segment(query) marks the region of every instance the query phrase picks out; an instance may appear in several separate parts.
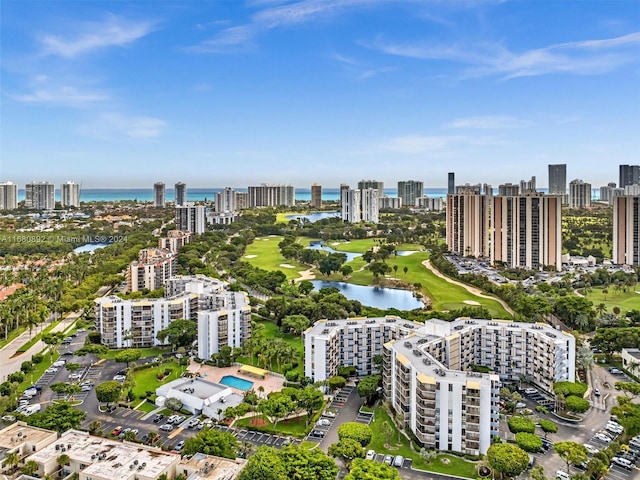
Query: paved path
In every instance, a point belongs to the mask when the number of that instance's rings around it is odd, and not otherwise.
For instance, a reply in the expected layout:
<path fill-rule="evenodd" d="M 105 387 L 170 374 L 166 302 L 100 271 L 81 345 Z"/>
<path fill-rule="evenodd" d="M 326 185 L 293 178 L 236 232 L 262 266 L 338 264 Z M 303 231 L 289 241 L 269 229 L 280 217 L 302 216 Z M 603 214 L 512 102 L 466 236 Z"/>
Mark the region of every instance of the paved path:
<path fill-rule="evenodd" d="M 338 443 L 338 435 L 337 433 L 338 427 L 344 423 L 351 422 L 355 422 L 358 415 L 359 410 L 363 403 L 363 399 L 358 396 L 357 389 L 353 388 L 344 406 L 340 408 L 337 416 L 326 435 L 320 443 L 320 448 L 325 452 L 327 452 L 329 446 L 334 443 Z"/>
<path fill-rule="evenodd" d="M 452 279 L 448 277 L 443 274 L 432 265 L 428 259 L 422 262 L 424 266 L 437 276 L 443 279 L 452 284 L 460 286 L 464 288 L 470 293 L 474 295 L 482 298 L 489 299 L 496 301 L 501 304 L 506 311 L 513 316 L 515 316 L 515 311 L 503 300 L 497 297 L 485 294 L 480 289 Z"/>
<path fill-rule="evenodd" d="M 28 330 L 9 343 L 0 350 L 0 382 L 4 382 L 8 375 L 20 369 L 22 362 L 31 359 L 32 355 L 40 352 L 48 346 L 40 340 L 37 342 L 27 351 L 21 354 L 16 355 L 18 350 L 34 336 L 29 334 Z M 71 325 L 81 314 L 81 312 L 74 312 L 69 315 L 51 330 L 53 332 L 59 332 L 63 331 Z M 38 332 L 38 328 L 43 329 L 49 324 L 43 323 L 33 329 Z"/>

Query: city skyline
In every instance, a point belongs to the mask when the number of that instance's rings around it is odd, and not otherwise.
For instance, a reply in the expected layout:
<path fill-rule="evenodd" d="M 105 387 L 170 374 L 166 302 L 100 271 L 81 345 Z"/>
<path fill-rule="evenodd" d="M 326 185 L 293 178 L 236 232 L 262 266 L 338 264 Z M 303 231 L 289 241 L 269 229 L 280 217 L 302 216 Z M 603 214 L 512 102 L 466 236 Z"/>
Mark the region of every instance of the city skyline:
<path fill-rule="evenodd" d="M 409 178 L 423 181 L 426 188 L 446 186 L 447 172 L 456 171 L 456 184 L 483 182 L 495 185 L 536 176 L 540 187 L 547 187 L 547 164 L 567 164 L 567 182 L 580 178 L 596 187 L 618 180 L 617 165 L 639 163 L 637 91 L 640 36 L 640 12 L 633 2 L 510 2 L 494 1 L 436 2 L 368 0 L 315 1 L 253 0 L 244 2 L 128 2 L 48 3 L 44 10 L 39 2 L 3 2 L 1 6 L 3 99 L 0 141 L 0 180 L 18 184 L 46 180 L 58 185 L 72 177 L 85 188 L 141 188 L 162 180 L 170 185 L 179 180 L 193 187 L 248 185 L 255 182 L 291 183 L 297 186 L 353 184 L 363 178 L 374 178 L 390 184 Z"/>

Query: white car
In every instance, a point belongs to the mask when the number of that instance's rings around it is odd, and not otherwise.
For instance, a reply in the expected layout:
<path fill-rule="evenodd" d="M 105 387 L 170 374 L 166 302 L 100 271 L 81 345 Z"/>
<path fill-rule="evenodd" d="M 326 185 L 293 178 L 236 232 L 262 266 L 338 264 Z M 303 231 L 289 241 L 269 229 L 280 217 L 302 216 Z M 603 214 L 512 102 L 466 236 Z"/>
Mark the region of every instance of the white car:
<path fill-rule="evenodd" d="M 118 381 L 124 381 L 126 380 L 126 376 L 122 375 L 117 375 L 113 377 L 113 380 Z"/>
<path fill-rule="evenodd" d="M 570 480 L 570 476 L 567 472 L 560 470 L 559 469 L 556 473 L 556 474 L 555 478 L 561 480 Z"/>
<path fill-rule="evenodd" d="M 326 419 L 321 419 L 317 421 L 316 425 L 326 427 L 330 426 L 331 424 L 330 420 Z"/>
<path fill-rule="evenodd" d="M 374 460 L 376 456 L 376 452 L 373 450 L 368 450 L 366 454 L 366 460 Z"/>
<path fill-rule="evenodd" d="M 70 380 L 76 380 L 81 378 L 82 376 L 81 374 L 73 373 L 74 374 L 70 374 L 69 377 Z"/>
<path fill-rule="evenodd" d="M 527 388 L 524 390 L 525 394 L 531 395 L 539 392 L 534 388 Z"/>
<path fill-rule="evenodd" d="M 602 442 L 607 444 L 611 443 L 612 439 L 608 436 L 603 433 L 599 432 L 594 435 L 594 438 Z"/>
<path fill-rule="evenodd" d="M 611 432 L 617 435 L 621 434 L 624 430 L 625 429 L 621 426 L 617 424 L 607 424 L 605 428 L 608 432 Z"/>
<path fill-rule="evenodd" d="M 174 427 L 170 424 L 168 423 L 166 424 L 165 424 L 160 427 L 159 426 L 159 430 L 163 431 L 167 431 L 168 432 L 172 431 Z"/>
<path fill-rule="evenodd" d="M 63 360 L 58 360 L 51 365 L 54 367 L 61 367 L 65 365 L 67 363 Z"/>
<path fill-rule="evenodd" d="M 589 444 L 584 444 L 585 449 L 586 449 L 589 454 L 594 455 L 598 453 L 599 451 L 599 449 L 598 449 L 593 446 Z"/>
<path fill-rule="evenodd" d="M 53 367 L 48 367 L 50 368 L 46 369 L 44 373 L 55 373 L 59 370 L 57 368 Z"/>

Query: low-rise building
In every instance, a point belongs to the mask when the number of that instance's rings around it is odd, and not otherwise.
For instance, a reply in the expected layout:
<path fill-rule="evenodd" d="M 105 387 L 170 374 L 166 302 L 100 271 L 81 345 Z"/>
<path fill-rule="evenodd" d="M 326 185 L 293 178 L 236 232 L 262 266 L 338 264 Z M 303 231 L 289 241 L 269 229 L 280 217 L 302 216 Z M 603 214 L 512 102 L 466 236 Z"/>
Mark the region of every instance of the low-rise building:
<path fill-rule="evenodd" d="M 622 366 L 629 372 L 637 377 L 640 377 L 640 349 L 636 348 L 625 348 L 621 350 Z"/>
<path fill-rule="evenodd" d="M 203 453 L 197 453 L 190 458 L 182 460 L 178 468 L 178 473 L 184 474 L 188 480 L 233 480 L 237 477 L 246 464 L 246 460 L 238 458 L 234 460 L 202 454 Z"/>
<path fill-rule="evenodd" d="M 224 410 L 229 407 L 238 405 L 243 401 L 243 397 L 235 393 L 227 386 L 211 382 L 198 377 L 194 378 L 179 378 L 161 386 L 156 389 L 156 405 L 163 406 L 167 398 L 176 398 L 182 401 L 183 408 L 192 413 L 200 414 L 202 413 L 213 418 L 218 418 L 217 409 Z"/>
<path fill-rule="evenodd" d="M 7 456 L 13 453 L 17 454 L 20 461 L 27 456 L 39 451 L 57 439 L 57 433 L 52 431 L 30 426 L 20 420 L 0 430 L 0 472 L 6 472 L 11 466 L 6 464 L 6 460 Z"/>

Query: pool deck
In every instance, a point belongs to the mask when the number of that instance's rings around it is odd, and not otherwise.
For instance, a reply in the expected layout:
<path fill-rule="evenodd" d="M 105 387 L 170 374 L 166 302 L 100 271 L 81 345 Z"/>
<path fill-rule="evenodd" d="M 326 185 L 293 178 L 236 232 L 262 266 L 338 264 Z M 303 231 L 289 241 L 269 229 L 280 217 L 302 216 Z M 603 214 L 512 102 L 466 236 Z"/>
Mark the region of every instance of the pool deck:
<path fill-rule="evenodd" d="M 282 390 L 284 383 L 284 379 L 270 375 L 268 375 L 263 379 L 247 375 L 239 372 L 239 367 L 236 366 L 220 368 L 214 367 L 208 365 L 192 362 L 188 368 L 189 371 L 200 373 L 202 377 L 211 382 L 220 383 L 221 378 L 227 375 L 234 376 L 249 381 L 253 382 L 253 388 L 256 393 L 259 393 L 259 387 L 262 386 L 265 394 Z M 236 393 L 243 394 L 245 391 L 233 387 L 229 387 Z"/>

